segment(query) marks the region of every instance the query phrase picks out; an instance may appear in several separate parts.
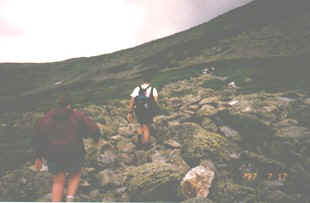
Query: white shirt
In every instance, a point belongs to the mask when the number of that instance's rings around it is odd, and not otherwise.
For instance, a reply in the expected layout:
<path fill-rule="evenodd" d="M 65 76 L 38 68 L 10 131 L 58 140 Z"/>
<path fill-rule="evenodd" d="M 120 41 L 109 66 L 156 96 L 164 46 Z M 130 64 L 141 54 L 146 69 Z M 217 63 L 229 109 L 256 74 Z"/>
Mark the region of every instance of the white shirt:
<path fill-rule="evenodd" d="M 141 85 L 142 89 L 146 90 L 145 89 L 147 88 L 146 95 L 146 97 L 150 97 L 152 87 L 148 84 L 145 84 L 145 83 Z M 140 86 L 136 87 L 133 91 L 131 95 L 131 97 L 135 97 L 139 95 L 140 87 L 138 87 Z M 158 92 L 157 92 L 156 88 L 153 88 L 153 96 L 156 97 L 158 96 Z"/>

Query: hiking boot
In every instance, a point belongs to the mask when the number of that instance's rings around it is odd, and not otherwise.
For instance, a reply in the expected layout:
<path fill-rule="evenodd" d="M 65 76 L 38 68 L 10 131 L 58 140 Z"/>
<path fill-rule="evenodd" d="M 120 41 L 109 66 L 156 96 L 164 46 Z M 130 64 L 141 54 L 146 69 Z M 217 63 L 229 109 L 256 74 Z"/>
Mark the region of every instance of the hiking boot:
<path fill-rule="evenodd" d="M 66 202 L 74 202 L 74 196 L 66 196 Z"/>
<path fill-rule="evenodd" d="M 144 144 L 142 145 L 142 149 L 146 151 L 150 150 L 152 147 L 151 143 L 147 143 L 149 144 Z"/>
<path fill-rule="evenodd" d="M 142 135 L 135 135 L 137 136 L 133 136 L 132 141 L 136 146 L 143 144 L 142 143 L 142 137 L 141 139 Z"/>

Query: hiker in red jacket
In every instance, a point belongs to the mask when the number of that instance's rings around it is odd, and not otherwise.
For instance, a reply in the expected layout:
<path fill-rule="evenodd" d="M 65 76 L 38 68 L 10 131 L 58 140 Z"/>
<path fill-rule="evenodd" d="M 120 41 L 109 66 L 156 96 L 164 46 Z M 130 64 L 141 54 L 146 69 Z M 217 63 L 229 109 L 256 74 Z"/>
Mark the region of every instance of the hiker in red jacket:
<path fill-rule="evenodd" d="M 65 179 L 65 173 L 69 172 L 69 177 L 66 201 L 73 201 L 74 197 L 79 185 L 80 179 L 80 174 L 85 152 L 82 138 L 86 136 L 94 136 L 97 142 L 100 136 L 100 131 L 95 122 L 81 113 L 71 108 L 71 100 L 69 96 L 61 97 L 60 98 L 57 103 L 57 107 L 49 112 L 42 118 L 37 121 L 35 128 L 35 133 L 33 141 L 35 156 L 35 168 L 39 171 L 42 167 L 42 159 L 47 159 L 48 171 L 54 174 L 52 192 L 52 201 L 57 202 L 62 201 Z"/>

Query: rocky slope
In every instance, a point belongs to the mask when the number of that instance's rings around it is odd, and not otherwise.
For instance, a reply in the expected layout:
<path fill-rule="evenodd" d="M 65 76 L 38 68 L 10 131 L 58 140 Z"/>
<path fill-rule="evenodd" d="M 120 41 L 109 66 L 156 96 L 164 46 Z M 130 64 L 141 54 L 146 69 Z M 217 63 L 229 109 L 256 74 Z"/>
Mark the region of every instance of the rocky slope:
<path fill-rule="evenodd" d="M 310 136 L 309 52 L 309 11 L 310 5 L 309 1 L 273 0 L 258 0 L 190 30 L 134 48 L 107 55 L 88 58 L 73 59 L 61 62 L 42 64 L 0 64 L 0 163 L 0 201 L 32 201 L 49 199 L 51 175 L 46 171 L 35 173 L 32 168 L 32 153 L 30 143 L 34 122 L 54 104 L 55 97 L 67 91 L 71 92 L 77 104 L 73 107 L 81 110 L 95 119 L 102 130 L 102 135 L 98 149 L 89 139 L 85 139 L 87 150 L 87 157 L 83 171 L 81 186 L 78 193 L 78 201 L 176 201 L 230 203 L 251 202 L 309 202 L 310 198 L 307 188 L 310 182 L 310 161 L 309 156 Z M 159 89 L 161 110 L 160 114 L 154 119 L 151 149 L 144 151 L 135 146 L 137 123 L 128 123 L 126 116 L 128 109 L 128 94 L 139 83 L 143 75 L 153 75 L 152 83 Z M 182 181 L 188 171 L 197 167 L 203 171 L 204 163 L 211 163 L 216 176 L 206 179 L 200 178 L 206 182 L 213 180 L 208 191 L 195 191 Z M 208 195 L 207 199 L 200 200 L 193 197 L 203 193 Z M 205 174 L 214 174 L 208 170 Z M 184 194 L 184 187 L 188 189 Z"/>
<path fill-rule="evenodd" d="M 128 100 L 120 100 L 110 105 L 77 105 L 76 108 L 80 109 L 95 118 L 102 131 L 99 149 L 95 147 L 89 138 L 85 140 L 87 151 L 87 159 L 83 170 L 82 181 L 77 198 L 82 201 L 181 201 L 186 199 L 181 188 L 181 180 L 190 169 L 199 165 L 202 161 L 209 160 L 215 165 L 215 178 L 211 185 L 208 197 L 210 202 L 306 202 L 310 199 L 305 185 L 309 185 L 310 181 L 309 170 L 309 157 L 310 131 L 302 115 L 310 111 L 310 104 L 308 96 L 298 91 L 286 91 L 274 93 L 260 92 L 245 94 L 240 94 L 237 87 L 230 87 L 226 85 L 219 90 L 215 90 L 206 86 L 206 83 L 220 77 L 213 74 L 201 74 L 200 76 L 173 83 L 165 86 L 160 92 L 161 113 L 154 119 L 151 149 L 145 151 L 137 148 L 135 144 L 137 123 L 128 123 L 125 117 L 128 109 Z M 35 173 L 31 169 L 32 162 L 26 162 L 24 166 L 16 170 L 10 170 L 0 178 L 0 192 L 1 200 L 11 201 L 48 200 L 51 178 L 48 172 Z M 15 118 L 13 127 L 29 129 L 40 112 L 30 112 Z M 224 78 L 223 83 L 228 83 Z"/>

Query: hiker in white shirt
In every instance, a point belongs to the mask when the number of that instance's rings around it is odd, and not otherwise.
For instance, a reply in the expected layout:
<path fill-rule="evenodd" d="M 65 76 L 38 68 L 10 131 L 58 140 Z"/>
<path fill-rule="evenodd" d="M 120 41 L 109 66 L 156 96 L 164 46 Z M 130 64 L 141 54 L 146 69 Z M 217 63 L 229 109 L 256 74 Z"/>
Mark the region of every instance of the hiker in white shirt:
<path fill-rule="evenodd" d="M 146 147 L 150 146 L 150 128 L 153 121 L 153 117 L 155 114 L 157 109 L 156 106 L 158 102 L 158 93 L 156 89 L 151 86 L 151 84 L 150 79 L 146 78 L 145 77 L 143 84 L 135 88 L 132 93 L 130 103 L 128 116 L 128 120 L 131 121 L 133 120 L 133 111 L 135 114 L 135 116 L 137 120 L 141 125 L 138 130 L 138 143 L 141 144 Z"/>

